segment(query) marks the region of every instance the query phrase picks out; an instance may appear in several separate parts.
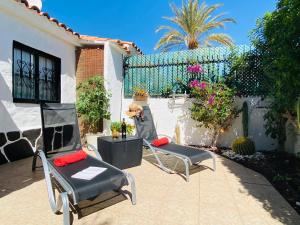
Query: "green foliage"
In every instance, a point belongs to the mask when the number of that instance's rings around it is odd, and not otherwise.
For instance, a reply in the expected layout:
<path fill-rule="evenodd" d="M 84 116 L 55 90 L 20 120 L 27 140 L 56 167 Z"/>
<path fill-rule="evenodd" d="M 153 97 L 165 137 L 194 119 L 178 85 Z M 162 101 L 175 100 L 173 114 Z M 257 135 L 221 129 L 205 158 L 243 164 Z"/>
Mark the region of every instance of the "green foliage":
<path fill-rule="evenodd" d="M 234 106 L 234 91 L 226 86 L 225 84 L 219 83 L 210 84 L 202 82 L 197 85 L 196 81 L 196 86 L 192 88 L 191 94 L 195 99 L 190 109 L 191 117 L 196 121 L 197 121 L 199 126 L 204 126 L 207 128 L 213 128 L 215 132 L 212 145 L 215 146 L 219 133 L 223 130 L 227 128 L 231 125 L 232 121 L 236 116 L 237 112 L 236 108 Z"/>
<path fill-rule="evenodd" d="M 225 24 L 235 22 L 233 18 L 225 18 L 223 13 L 215 15 L 215 11 L 220 8 L 223 4 L 216 4 L 209 6 L 203 1 L 200 5 L 200 0 L 189 0 L 185 1 L 182 1 L 182 7 L 178 8 L 175 4 L 170 4 L 171 9 L 174 15 L 173 17 L 162 17 L 172 23 L 173 27 L 171 26 L 161 26 L 155 31 L 158 32 L 164 29 L 165 33 L 163 36 L 158 42 L 155 47 L 155 49 L 160 49 L 164 51 L 167 51 L 173 48 L 182 48 L 195 49 L 199 47 L 208 46 L 212 46 L 213 42 L 228 46 L 232 46 L 233 44 L 231 37 L 226 34 L 222 33 L 215 33 L 212 31 L 220 28 L 224 28 Z"/>
<path fill-rule="evenodd" d="M 242 112 L 242 121 L 243 129 L 243 133 L 245 137 L 248 137 L 248 130 L 249 120 L 248 122 L 249 118 L 248 119 L 249 115 L 248 108 L 248 103 L 246 101 L 243 103 Z"/>
<path fill-rule="evenodd" d="M 272 182 L 285 182 L 290 181 L 293 179 L 291 177 L 287 175 L 282 175 L 278 174 L 274 176 L 272 180 L 274 181 Z"/>
<path fill-rule="evenodd" d="M 161 97 L 168 98 L 172 93 L 172 87 L 173 86 L 169 85 L 167 86 L 163 89 L 161 93 Z"/>
<path fill-rule="evenodd" d="M 253 42 L 259 52 L 261 57 L 264 75 L 267 79 L 266 86 L 268 93 L 268 97 L 272 100 L 269 110 L 265 116 L 266 124 L 266 133 L 272 137 L 278 139 L 281 146 L 282 147 L 286 138 L 285 135 L 285 124 L 287 120 L 296 120 L 296 114 L 295 105 L 300 92 L 300 65 L 299 61 L 300 57 L 300 18 L 300 0 L 279 0 L 277 6 L 277 10 L 271 13 L 267 13 L 262 19 L 257 22 L 257 27 L 253 33 Z"/>
<path fill-rule="evenodd" d="M 262 67 L 260 63 L 260 57 L 255 49 L 251 49 L 242 53 L 240 53 L 238 48 L 232 48 L 231 52 L 228 58 L 228 62 L 227 64 L 229 71 L 226 77 L 225 83 L 228 87 L 233 88 L 237 91 L 237 95 L 242 96 L 249 96 L 247 95 L 260 96 L 265 95 L 265 81 L 262 70 Z"/>
<path fill-rule="evenodd" d="M 253 141 L 250 138 L 246 137 L 240 137 L 236 139 L 235 139 L 233 143 L 232 144 L 232 149 L 236 154 L 245 155 L 250 155 L 254 154 L 256 150 L 255 149 L 255 145 Z"/>
<path fill-rule="evenodd" d="M 122 127 L 122 123 L 121 122 L 115 121 L 116 122 L 112 122 L 110 127 L 111 131 L 115 130 L 116 131 L 121 132 Z M 128 135 L 132 135 L 135 128 L 135 126 L 131 124 L 127 123 L 126 124 L 126 132 Z"/>
<path fill-rule="evenodd" d="M 135 127 L 134 125 L 127 123 L 126 124 L 126 133 L 129 135 L 133 135 L 133 134 Z"/>
<path fill-rule="evenodd" d="M 110 96 L 105 89 L 104 84 L 104 80 L 101 75 L 97 75 L 93 77 L 78 85 L 77 89 L 78 95 L 77 103 L 76 103 L 79 116 L 83 119 L 84 123 L 89 127 L 89 131 L 94 130 L 98 127 L 99 123 L 102 119 L 110 119 L 109 104 L 109 100 Z"/>
<path fill-rule="evenodd" d="M 299 130 L 300 128 L 300 97 L 298 97 L 298 99 L 296 103 L 296 107 L 297 117 L 297 125 Z"/>
<path fill-rule="evenodd" d="M 117 122 L 112 122 L 110 127 L 111 131 L 117 131 L 121 132 L 121 122 L 115 121 Z"/>

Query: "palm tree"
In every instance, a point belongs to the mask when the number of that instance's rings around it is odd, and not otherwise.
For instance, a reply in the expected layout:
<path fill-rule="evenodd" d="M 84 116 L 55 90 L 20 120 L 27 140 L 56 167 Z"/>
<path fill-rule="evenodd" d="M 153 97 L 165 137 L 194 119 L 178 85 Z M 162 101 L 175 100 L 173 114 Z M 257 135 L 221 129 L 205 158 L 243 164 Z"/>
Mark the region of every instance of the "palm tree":
<path fill-rule="evenodd" d="M 224 18 L 225 13 L 223 13 L 213 16 L 213 12 L 222 6 L 222 4 L 216 4 L 209 6 L 204 2 L 199 5 L 199 0 L 188 0 L 188 2 L 182 4 L 182 8 L 178 8 L 173 4 L 169 4 L 175 17 L 162 17 L 165 19 L 173 23 L 176 27 L 168 26 L 161 26 L 155 31 L 157 32 L 165 30 L 165 33 L 157 43 L 154 49 L 159 49 L 163 51 L 167 51 L 171 49 L 176 47 L 182 49 L 186 48 L 191 49 L 195 49 L 201 46 L 212 46 L 212 42 L 216 42 L 222 44 L 226 46 L 232 46 L 233 42 L 230 36 L 226 34 L 222 33 L 212 33 L 211 31 L 217 28 L 224 28 L 225 24 L 229 22 L 235 23 L 235 20 L 232 18 Z"/>

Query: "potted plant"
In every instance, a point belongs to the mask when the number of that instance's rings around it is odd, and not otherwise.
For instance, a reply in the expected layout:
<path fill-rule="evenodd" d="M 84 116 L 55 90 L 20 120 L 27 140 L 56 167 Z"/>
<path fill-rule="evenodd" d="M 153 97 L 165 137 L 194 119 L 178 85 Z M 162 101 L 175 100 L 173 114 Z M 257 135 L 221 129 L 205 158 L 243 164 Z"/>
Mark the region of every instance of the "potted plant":
<path fill-rule="evenodd" d="M 95 147 L 97 146 L 97 138 L 102 135 L 99 133 L 100 129 L 100 124 L 104 118 L 105 119 L 110 120 L 109 104 L 110 94 L 106 90 L 104 86 L 104 80 L 102 76 L 98 75 L 90 78 L 78 85 L 77 90 L 77 96 L 78 96 L 76 105 L 78 114 L 83 126 L 83 132 L 85 135 L 87 143 Z"/>
<path fill-rule="evenodd" d="M 135 101 L 147 101 L 149 96 L 147 89 L 143 86 L 139 87 L 135 87 L 134 89 L 133 98 Z"/>
<path fill-rule="evenodd" d="M 112 133 L 112 137 L 115 138 L 119 138 L 121 130 L 121 122 L 112 122 L 110 128 Z"/>
<path fill-rule="evenodd" d="M 121 122 L 112 122 L 110 128 L 112 133 L 112 137 L 114 138 L 118 138 L 120 136 L 121 128 Z M 135 127 L 134 125 L 127 123 L 126 124 L 126 131 L 127 135 L 133 135 L 133 134 Z"/>
<path fill-rule="evenodd" d="M 126 123 L 126 131 L 128 135 L 133 135 L 135 127 L 133 124 Z"/>

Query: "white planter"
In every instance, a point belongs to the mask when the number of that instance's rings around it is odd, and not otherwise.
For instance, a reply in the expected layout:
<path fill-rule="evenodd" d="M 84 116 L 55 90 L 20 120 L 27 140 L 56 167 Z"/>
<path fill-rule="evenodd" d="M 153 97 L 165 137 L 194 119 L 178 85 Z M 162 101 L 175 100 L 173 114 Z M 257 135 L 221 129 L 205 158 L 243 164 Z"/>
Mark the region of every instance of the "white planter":
<path fill-rule="evenodd" d="M 97 134 L 88 133 L 90 134 L 86 134 L 86 138 L 87 144 L 95 148 L 96 150 L 97 148 L 97 139 L 102 136 L 106 136 L 102 133 L 95 133 Z"/>

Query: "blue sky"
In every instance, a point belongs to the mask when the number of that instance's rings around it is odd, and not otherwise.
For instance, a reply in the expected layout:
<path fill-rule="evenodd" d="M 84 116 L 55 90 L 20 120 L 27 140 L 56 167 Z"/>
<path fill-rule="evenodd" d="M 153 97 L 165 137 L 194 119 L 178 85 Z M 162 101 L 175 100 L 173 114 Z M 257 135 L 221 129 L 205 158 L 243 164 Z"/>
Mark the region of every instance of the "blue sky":
<path fill-rule="evenodd" d="M 170 1 L 181 6 L 181 0 L 115 0 L 111 1 L 107 0 L 87 0 L 83 1 L 75 0 L 43 0 L 43 11 L 48 12 L 51 16 L 56 18 L 81 34 L 85 34 L 103 37 L 113 38 L 135 42 L 141 48 L 144 53 L 153 53 L 155 44 L 163 33 L 155 33 L 155 29 L 160 25 L 165 25 L 166 23 L 162 16 L 173 16 L 169 7 Z M 238 23 L 227 25 L 225 31 L 219 30 L 229 34 L 234 40 L 236 44 L 249 44 L 249 40 L 248 36 L 251 29 L 255 27 L 256 18 L 263 16 L 265 12 L 274 10 L 276 6 L 276 0 L 225 0 L 221 1 L 211 0 L 206 0 L 207 4 L 223 3 L 224 5 L 218 12 L 227 12 L 229 16 L 234 18 Z"/>

